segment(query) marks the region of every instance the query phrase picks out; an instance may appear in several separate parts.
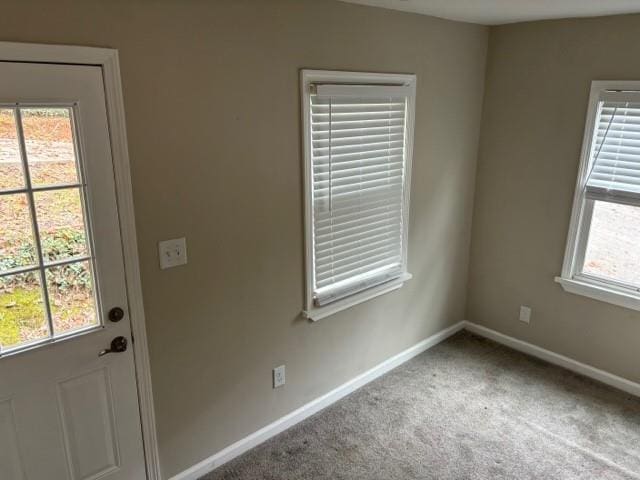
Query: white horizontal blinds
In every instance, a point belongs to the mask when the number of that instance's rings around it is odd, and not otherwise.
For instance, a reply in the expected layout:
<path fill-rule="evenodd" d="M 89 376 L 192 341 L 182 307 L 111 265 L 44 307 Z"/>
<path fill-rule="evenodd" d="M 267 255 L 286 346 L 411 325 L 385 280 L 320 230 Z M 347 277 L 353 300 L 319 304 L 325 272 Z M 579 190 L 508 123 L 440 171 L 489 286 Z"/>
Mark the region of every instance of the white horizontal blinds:
<path fill-rule="evenodd" d="M 405 138 L 408 89 L 401 87 L 322 85 L 311 96 L 311 118 L 314 266 L 314 302 L 320 306 L 397 277 L 402 273 L 403 257 L 403 198 L 405 166 Z"/>
<path fill-rule="evenodd" d="M 600 102 L 594 133 L 594 138 L 589 173 L 586 184 L 586 191 L 588 198 L 599 200 L 618 201 L 624 203 L 640 204 L 640 97 L 636 96 L 636 101 L 630 101 L 629 97 L 621 101 L 616 101 L 608 99 Z M 628 92 L 620 92 L 620 96 L 630 97 Z M 608 97 L 615 99 L 616 93 L 609 93 Z"/>

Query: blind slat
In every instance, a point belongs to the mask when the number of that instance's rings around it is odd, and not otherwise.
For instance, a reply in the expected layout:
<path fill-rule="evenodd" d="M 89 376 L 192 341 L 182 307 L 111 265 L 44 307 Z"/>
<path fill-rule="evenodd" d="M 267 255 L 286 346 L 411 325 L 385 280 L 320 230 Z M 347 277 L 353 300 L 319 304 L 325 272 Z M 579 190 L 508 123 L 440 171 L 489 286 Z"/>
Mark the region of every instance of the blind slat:
<path fill-rule="evenodd" d="M 391 119 L 376 119 L 354 120 L 339 120 L 313 123 L 312 128 L 312 132 L 321 131 L 330 131 L 351 130 L 363 128 L 388 128 L 394 126 L 401 126 L 404 122 L 404 118 L 395 118 Z"/>
<path fill-rule="evenodd" d="M 400 261 L 400 256 L 395 256 L 397 257 L 385 258 L 374 263 L 368 263 L 358 267 L 340 271 L 340 272 L 316 281 L 319 288 L 323 288 L 332 283 L 340 282 L 350 277 L 364 274 L 368 271 L 374 270 L 382 267 L 389 266 L 398 265 Z"/>
<path fill-rule="evenodd" d="M 397 133 L 385 132 L 387 133 L 377 134 L 366 136 L 352 136 L 350 137 L 318 139 L 313 142 L 313 146 L 314 150 L 319 148 L 336 147 L 354 145 L 359 145 L 374 144 L 380 142 L 387 142 L 391 140 L 399 141 L 403 141 L 403 137 L 402 133 Z"/>
<path fill-rule="evenodd" d="M 335 112 L 373 112 L 385 109 L 393 109 L 404 108 L 404 103 L 400 101 L 396 102 L 391 101 L 379 103 L 371 102 L 350 103 L 344 102 L 334 99 L 330 106 L 330 100 L 325 98 L 317 97 L 311 107 L 311 112 L 329 112 L 331 110 Z"/>
<path fill-rule="evenodd" d="M 392 236 L 396 234 L 399 226 L 400 226 L 400 220 L 390 223 L 381 223 L 376 225 L 364 226 L 352 230 L 348 232 L 338 233 L 335 232 L 331 237 L 318 238 L 316 244 L 317 250 L 324 250 L 332 248 L 355 241 L 364 241 L 369 236 L 386 233 Z"/>
<path fill-rule="evenodd" d="M 329 202 L 329 204 L 324 206 L 330 208 L 350 205 L 356 202 L 360 204 L 364 204 L 368 195 L 376 195 L 380 193 L 390 193 L 402 190 L 402 184 L 401 179 L 392 179 L 394 182 L 380 181 L 363 182 L 359 185 L 360 189 L 356 190 L 351 187 L 335 187 L 315 190 L 314 193 L 318 202 Z"/>
<path fill-rule="evenodd" d="M 339 165 L 334 168 L 330 168 L 328 165 L 324 166 L 321 165 L 314 169 L 314 180 L 319 180 L 331 178 L 339 178 L 352 175 L 358 171 L 362 171 L 363 173 L 384 171 L 388 169 L 401 169 L 403 165 L 403 162 L 379 162 L 374 164 L 346 165 L 348 166 Z"/>
<path fill-rule="evenodd" d="M 391 258 L 399 258 L 400 254 L 399 246 L 395 245 L 390 247 L 383 247 L 376 249 L 372 249 L 359 254 L 355 254 L 341 259 L 328 259 L 323 263 L 318 262 L 317 271 L 317 278 L 321 279 L 324 277 L 334 277 L 339 274 L 369 265 Z"/>
<path fill-rule="evenodd" d="M 341 161 L 336 161 L 335 158 L 331 161 L 328 156 L 323 158 L 317 158 L 314 168 L 325 167 L 330 167 L 336 170 L 343 168 L 351 168 L 355 166 L 377 165 L 387 162 L 403 161 L 403 156 L 401 151 L 399 154 L 387 155 L 377 155 L 363 158 L 345 159 Z"/>
<path fill-rule="evenodd" d="M 334 227 L 327 227 L 315 230 L 315 233 L 318 240 L 318 246 L 329 245 L 333 246 L 336 243 L 345 238 L 350 238 L 355 235 L 383 230 L 392 231 L 397 226 L 398 221 L 390 216 L 382 218 L 349 226 L 345 225 Z"/>
<path fill-rule="evenodd" d="M 331 163 L 339 163 L 342 161 L 365 160 L 394 156 L 403 154 L 404 148 L 402 145 L 402 147 L 381 149 L 379 148 L 356 153 L 344 153 L 320 155 L 315 155 L 319 161 L 327 161 L 331 160 Z"/>
<path fill-rule="evenodd" d="M 360 128 L 346 129 L 339 131 L 315 131 L 312 139 L 317 140 L 329 139 L 330 137 L 333 139 L 360 137 L 364 137 L 372 135 L 377 135 L 397 133 L 404 134 L 404 125 L 399 125 L 395 126 L 388 126 L 376 127 Z"/>
<path fill-rule="evenodd" d="M 401 208 L 399 204 L 393 201 L 402 192 L 398 191 L 395 195 L 385 196 L 370 200 L 366 205 L 358 204 L 343 207 L 339 209 L 335 207 L 330 211 L 325 208 L 319 208 L 314 210 L 315 221 L 314 224 L 322 224 L 331 221 L 340 221 L 383 211 L 390 208 Z M 389 205 L 390 200 L 393 204 Z"/>
<path fill-rule="evenodd" d="M 320 247 L 315 249 L 315 254 L 316 260 L 331 256 L 332 255 L 346 252 L 352 249 L 360 248 L 361 246 L 370 244 L 372 245 L 381 242 L 387 242 L 392 243 L 397 241 L 394 233 L 382 231 L 381 233 L 366 235 L 345 242 L 339 243 L 337 242 L 331 243 L 324 249 Z"/>
<path fill-rule="evenodd" d="M 318 265 L 321 265 L 332 259 L 343 259 L 351 256 L 378 249 L 392 247 L 395 243 L 395 238 L 388 236 L 382 236 L 374 240 L 367 239 L 367 242 L 357 242 L 338 248 L 332 248 L 328 251 L 316 254 L 316 260 Z"/>
<path fill-rule="evenodd" d="M 322 220 L 328 218 L 359 212 L 365 212 L 372 208 L 376 208 L 382 205 L 386 205 L 390 202 L 396 203 L 400 203 L 402 192 L 402 188 L 396 188 L 370 194 L 363 195 L 362 198 L 349 198 L 338 200 L 332 197 L 331 200 L 326 196 L 318 201 L 314 207 L 314 216 L 318 219 Z"/>
<path fill-rule="evenodd" d="M 329 179 L 314 179 L 315 184 L 314 188 L 316 191 L 332 189 L 335 192 L 357 191 L 362 189 L 362 186 L 393 184 L 397 180 L 401 181 L 403 172 L 402 169 L 391 169 L 375 172 L 364 172 L 360 175 L 353 174 L 345 176 L 331 176 L 329 173 Z"/>
<path fill-rule="evenodd" d="M 383 210 L 373 212 L 365 214 L 361 214 L 356 216 L 352 215 L 338 219 L 319 220 L 314 229 L 317 235 L 321 235 L 331 229 L 343 229 L 358 225 L 367 224 L 377 220 L 396 217 L 398 216 L 398 207 L 391 206 Z"/>
<path fill-rule="evenodd" d="M 313 150 L 314 155 L 321 156 L 329 154 L 329 152 L 334 155 L 345 153 L 351 153 L 351 151 L 362 151 L 367 152 L 372 150 L 375 151 L 402 148 L 405 139 L 399 138 L 392 139 L 388 138 L 379 138 L 374 141 L 362 141 L 338 144 L 333 143 L 316 147 Z"/>

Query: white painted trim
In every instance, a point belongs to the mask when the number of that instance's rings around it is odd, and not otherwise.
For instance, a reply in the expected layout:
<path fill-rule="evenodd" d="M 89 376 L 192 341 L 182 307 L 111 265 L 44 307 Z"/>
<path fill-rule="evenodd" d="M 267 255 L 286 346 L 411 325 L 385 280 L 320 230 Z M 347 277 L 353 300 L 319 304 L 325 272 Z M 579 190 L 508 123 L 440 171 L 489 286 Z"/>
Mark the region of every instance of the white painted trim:
<path fill-rule="evenodd" d="M 634 382 L 562 355 L 532 344 L 501 333 L 486 327 L 465 320 L 464 325 L 464 329 L 483 337 L 487 338 L 516 350 L 593 379 L 633 395 L 640 397 L 640 384 Z"/>
<path fill-rule="evenodd" d="M 386 373 L 443 341 L 464 328 L 465 322 L 460 322 L 431 336 L 426 339 L 381 363 L 324 395 L 310 402 L 218 452 L 186 470 L 174 476 L 169 480 L 195 480 L 278 434 L 311 416 Z"/>
<path fill-rule="evenodd" d="M 137 246 L 130 167 L 128 152 L 123 99 L 117 50 L 105 48 L 74 46 L 0 42 L 0 60 L 7 61 L 85 65 L 93 65 L 102 67 L 111 143 L 124 260 L 132 334 L 135 339 L 133 345 L 147 474 L 148 480 L 160 480 L 161 476 L 157 441 L 148 349 Z"/>
<path fill-rule="evenodd" d="M 576 279 L 566 279 L 556 276 L 555 281 L 561 285 L 565 291 L 615 305 L 635 310 L 640 312 L 640 296 L 637 291 L 633 291 L 619 287 L 618 288 L 612 284 L 601 284 L 596 281 L 583 281 Z"/>
<path fill-rule="evenodd" d="M 137 244 L 137 238 L 134 209 L 123 98 L 118 54 L 117 50 L 112 50 L 112 54 L 103 64 L 103 72 L 112 146 L 112 150 L 122 241 L 132 333 L 135 340 L 133 343 L 144 446 L 148 480 L 161 480 L 161 475 L 157 436 L 147 335 Z"/>
<path fill-rule="evenodd" d="M 304 196 L 305 264 L 305 303 L 302 315 L 316 321 L 374 297 L 401 287 L 402 283 L 392 286 L 386 285 L 371 292 L 365 291 L 321 307 L 314 305 L 314 276 L 313 224 L 311 146 L 310 121 L 310 92 L 312 84 L 331 84 L 333 88 L 337 88 L 337 84 L 353 86 L 357 85 L 405 87 L 408 92 L 407 113 L 406 111 L 404 192 L 402 213 L 403 223 L 402 275 L 407 279 L 409 278 L 407 253 L 412 161 L 413 155 L 414 126 L 417 76 L 413 74 L 379 73 L 301 69 L 300 74 L 303 153 Z"/>
<path fill-rule="evenodd" d="M 313 321 L 317 321 L 341 311 L 384 294 L 394 291 L 402 287 L 404 283 L 412 278 L 411 274 L 405 273 L 398 278 L 382 284 L 368 288 L 368 289 L 333 302 L 325 306 L 319 307 L 315 307 L 310 311 L 304 311 L 303 316 Z"/>
<path fill-rule="evenodd" d="M 584 221 L 590 222 L 590 218 L 585 219 L 583 214 L 585 209 L 585 185 L 589 171 L 589 163 L 591 154 L 593 147 L 593 134 L 598 107 L 598 101 L 600 93 L 605 87 L 594 81 L 591 86 L 580 157 L 580 161 L 574 194 L 573 205 L 569 228 L 565 250 L 565 254 L 561 276 L 564 278 L 571 278 L 577 267 L 578 262 L 576 257 L 578 256 L 580 239 L 585 237 L 579 233 L 585 230 Z M 588 231 L 588 224 L 586 228 Z"/>

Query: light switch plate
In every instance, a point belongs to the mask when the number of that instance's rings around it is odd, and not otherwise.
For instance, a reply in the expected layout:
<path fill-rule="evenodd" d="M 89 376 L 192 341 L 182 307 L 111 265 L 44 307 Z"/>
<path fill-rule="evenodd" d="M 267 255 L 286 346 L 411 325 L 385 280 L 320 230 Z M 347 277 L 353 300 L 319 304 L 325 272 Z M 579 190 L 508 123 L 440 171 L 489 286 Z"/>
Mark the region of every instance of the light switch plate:
<path fill-rule="evenodd" d="M 167 240 L 159 242 L 159 250 L 160 268 L 165 269 L 183 265 L 187 263 L 186 239 L 183 236 L 182 238 Z"/>

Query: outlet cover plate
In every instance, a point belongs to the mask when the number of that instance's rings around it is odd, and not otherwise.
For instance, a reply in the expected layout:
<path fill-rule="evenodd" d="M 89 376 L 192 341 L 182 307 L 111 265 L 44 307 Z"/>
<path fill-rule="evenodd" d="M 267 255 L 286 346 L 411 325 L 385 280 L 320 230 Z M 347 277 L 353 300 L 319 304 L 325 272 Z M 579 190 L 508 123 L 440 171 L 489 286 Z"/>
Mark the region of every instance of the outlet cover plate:
<path fill-rule="evenodd" d="M 273 369 L 273 388 L 277 388 L 283 386 L 285 383 L 285 367 L 286 366 L 282 365 Z"/>
<path fill-rule="evenodd" d="M 531 308 L 527 306 L 521 306 L 520 309 L 520 313 L 519 320 L 523 322 L 528 324 L 530 323 L 531 313 Z"/>
<path fill-rule="evenodd" d="M 182 238 L 172 239 L 159 242 L 159 250 L 160 268 L 165 269 L 187 264 L 187 257 L 186 240 L 183 236 Z"/>

